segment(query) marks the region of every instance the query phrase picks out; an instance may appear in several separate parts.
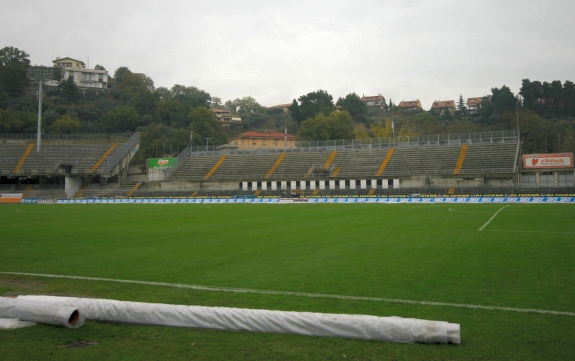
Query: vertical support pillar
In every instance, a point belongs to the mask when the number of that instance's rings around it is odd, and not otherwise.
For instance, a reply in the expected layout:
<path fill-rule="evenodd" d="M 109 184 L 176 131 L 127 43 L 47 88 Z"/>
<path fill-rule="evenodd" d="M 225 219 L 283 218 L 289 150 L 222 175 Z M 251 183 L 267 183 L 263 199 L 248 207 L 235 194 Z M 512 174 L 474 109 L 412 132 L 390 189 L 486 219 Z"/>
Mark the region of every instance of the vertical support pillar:
<path fill-rule="evenodd" d="M 39 152 L 41 149 L 41 126 L 42 106 L 42 80 L 41 78 L 39 82 L 38 99 L 38 114 L 37 135 L 37 151 Z"/>

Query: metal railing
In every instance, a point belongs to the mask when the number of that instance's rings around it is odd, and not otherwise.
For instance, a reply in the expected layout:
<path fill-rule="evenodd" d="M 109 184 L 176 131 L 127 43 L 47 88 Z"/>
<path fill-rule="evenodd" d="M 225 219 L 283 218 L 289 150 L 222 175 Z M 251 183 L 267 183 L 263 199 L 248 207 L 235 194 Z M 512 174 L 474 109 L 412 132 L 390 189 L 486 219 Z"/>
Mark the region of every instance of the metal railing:
<path fill-rule="evenodd" d="M 163 179 L 168 179 L 179 167 L 180 163 L 181 164 L 191 155 L 192 147 L 188 146 L 179 154 L 173 164 L 172 168 L 168 170 L 165 174 L 165 178 Z"/>
<path fill-rule="evenodd" d="M 402 136 L 383 138 L 358 139 L 342 140 L 314 141 L 300 141 L 295 143 L 297 148 L 324 148 L 353 149 L 357 147 L 365 149 L 371 149 L 376 146 L 376 148 L 401 147 L 415 147 L 430 146 L 453 145 L 496 143 L 513 143 L 517 142 L 518 136 L 515 130 L 498 131 L 471 133 L 445 134 L 433 135 L 409 136 Z"/>
<path fill-rule="evenodd" d="M 110 156 L 105 160 L 103 167 L 103 173 L 106 174 L 110 173 L 119 162 L 140 142 L 140 133 L 136 132 Z"/>
<path fill-rule="evenodd" d="M 111 142 L 127 140 L 133 133 L 112 133 L 110 134 L 42 134 L 42 140 L 110 140 Z M 37 133 L 0 133 L 0 140 L 37 140 Z"/>
<path fill-rule="evenodd" d="M 396 148 L 417 147 L 454 146 L 459 146 L 467 144 L 517 143 L 519 138 L 516 130 L 509 130 L 507 131 L 498 131 L 471 133 L 447 134 L 415 136 L 402 136 L 383 138 L 337 140 L 319 141 L 299 141 L 295 143 L 296 148 L 247 149 L 243 150 L 229 149 L 221 149 L 221 146 L 200 146 L 188 147 L 189 156 L 196 156 L 244 154 L 289 153 L 320 152 L 336 150 L 362 150 Z"/>

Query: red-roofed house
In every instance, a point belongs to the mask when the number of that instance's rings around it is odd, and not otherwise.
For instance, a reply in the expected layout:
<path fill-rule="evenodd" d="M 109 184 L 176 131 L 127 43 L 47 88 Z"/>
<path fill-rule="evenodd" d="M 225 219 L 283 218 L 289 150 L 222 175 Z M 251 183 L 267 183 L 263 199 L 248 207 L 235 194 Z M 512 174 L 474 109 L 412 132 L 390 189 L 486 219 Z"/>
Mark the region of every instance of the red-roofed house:
<path fill-rule="evenodd" d="M 420 111 L 422 110 L 422 106 L 420 100 L 418 99 L 416 100 L 404 101 L 402 100 L 399 104 L 398 106 L 406 110 L 411 111 Z"/>
<path fill-rule="evenodd" d="M 468 111 L 469 114 L 474 114 L 481 108 L 482 98 L 483 97 L 474 97 L 472 98 L 468 98 L 466 104 Z"/>
<path fill-rule="evenodd" d="M 281 109 L 283 113 L 284 112 L 288 112 L 289 108 L 292 104 L 293 103 L 289 103 L 287 104 L 283 104 L 267 107 L 267 109 Z"/>
<path fill-rule="evenodd" d="M 287 140 L 284 145 L 285 134 L 281 132 L 271 131 L 259 132 L 253 131 L 249 131 L 232 138 L 228 143 L 228 148 L 232 148 L 240 150 L 259 149 L 272 149 L 295 148 L 296 136 L 287 134 Z"/>
<path fill-rule="evenodd" d="M 361 97 L 361 101 L 365 103 L 368 107 L 378 107 L 382 109 L 384 108 L 385 104 L 385 99 L 382 95 L 372 96 L 365 96 L 365 95 Z"/>
<path fill-rule="evenodd" d="M 445 112 L 450 112 L 451 114 L 455 113 L 456 109 L 455 101 L 453 100 L 447 100 L 443 101 L 437 101 L 433 102 L 431 109 L 431 111 L 434 111 L 439 113 L 440 114 L 445 114 Z"/>

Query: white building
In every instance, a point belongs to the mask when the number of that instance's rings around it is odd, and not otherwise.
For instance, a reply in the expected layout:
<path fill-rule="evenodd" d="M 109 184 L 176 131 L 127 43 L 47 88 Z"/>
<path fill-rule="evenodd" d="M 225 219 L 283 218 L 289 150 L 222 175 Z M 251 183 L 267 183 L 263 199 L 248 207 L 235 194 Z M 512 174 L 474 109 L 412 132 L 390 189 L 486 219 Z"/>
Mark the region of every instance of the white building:
<path fill-rule="evenodd" d="M 54 65 L 62 67 L 62 80 L 72 79 L 76 85 L 82 90 L 88 89 L 99 90 L 103 91 L 107 90 L 108 78 L 108 74 L 107 70 L 86 69 L 84 62 L 70 58 L 58 58 L 53 61 Z"/>

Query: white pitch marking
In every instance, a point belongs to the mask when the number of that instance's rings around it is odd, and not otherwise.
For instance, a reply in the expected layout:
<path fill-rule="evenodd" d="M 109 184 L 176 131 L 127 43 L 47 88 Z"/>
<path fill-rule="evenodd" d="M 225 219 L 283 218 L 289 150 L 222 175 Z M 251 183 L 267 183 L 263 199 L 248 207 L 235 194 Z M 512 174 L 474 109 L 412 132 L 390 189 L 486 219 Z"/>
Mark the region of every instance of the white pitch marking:
<path fill-rule="evenodd" d="M 535 233 L 554 234 L 575 234 L 575 232 L 563 232 L 543 231 L 531 231 L 513 230 L 487 230 L 485 231 L 492 232 L 512 232 L 531 233 Z"/>
<path fill-rule="evenodd" d="M 497 216 L 499 212 L 500 212 L 505 208 L 509 207 L 509 205 L 507 205 L 498 210 L 481 228 L 479 228 L 479 231 L 481 231 Z"/>
<path fill-rule="evenodd" d="M 385 298 L 354 296 L 339 295 L 331 294 L 321 294 L 300 292 L 265 290 L 209 286 L 143 281 L 101 278 L 59 275 L 0 271 L 0 274 L 30 276 L 53 278 L 70 279 L 136 284 L 181 288 L 205 291 L 260 294 L 273 295 L 292 296 L 314 298 L 325 298 L 351 300 L 383 302 L 418 305 L 462 308 L 529 313 L 547 314 L 569 316 L 575 316 L 575 312 L 558 311 L 535 309 L 528 309 L 494 306 L 450 303 L 427 301 L 421 301 Z"/>

